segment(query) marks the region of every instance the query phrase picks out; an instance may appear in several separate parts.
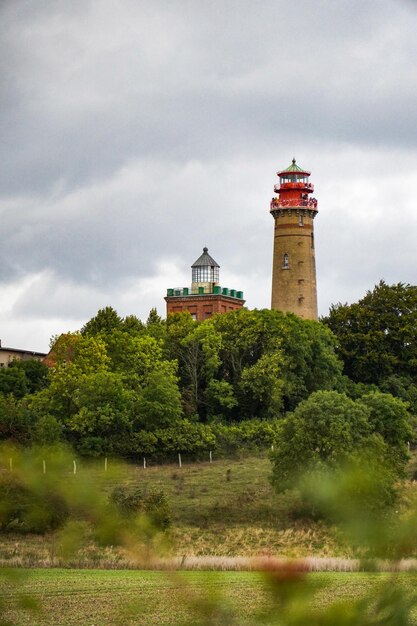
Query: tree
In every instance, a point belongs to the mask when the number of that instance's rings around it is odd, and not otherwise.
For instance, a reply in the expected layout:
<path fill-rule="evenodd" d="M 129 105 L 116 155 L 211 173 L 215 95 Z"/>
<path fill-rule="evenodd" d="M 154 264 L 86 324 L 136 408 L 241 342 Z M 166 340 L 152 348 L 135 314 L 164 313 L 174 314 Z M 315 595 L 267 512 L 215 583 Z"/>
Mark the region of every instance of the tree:
<path fill-rule="evenodd" d="M 75 364 L 78 369 L 85 373 L 95 371 L 99 369 L 107 368 L 110 360 L 107 354 L 106 346 L 102 338 L 98 336 L 84 336 L 77 332 L 62 334 L 55 340 L 47 357 L 51 373 L 66 367 L 70 364 Z"/>
<path fill-rule="evenodd" d="M 56 444 L 61 440 L 63 428 L 61 423 L 56 418 L 51 415 L 42 415 L 33 426 L 31 433 L 32 441 L 37 444 L 50 446 Z"/>
<path fill-rule="evenodd" d="M 195 322 L 188 313 L 169 315 L 167 322 L 167 332 L 164 350 L 169 359 L 178 358 L 179 375 L 185 413 L 190 416 L 197 414 L 202 422 L 213 415 L 234 421 L 259 417 L 271 417 L 294 407 L 311 393 L 319 389 L 333 389 L 340 383 L 342 365 L 335 353 L 335 339 L 327 327 L 320 323 L 302 319 L 290 314 L 286 315 L 279 311 L 250 311 L 244 309 L 221 315 L 217 315 L 201 323 Z M 225 393 L 224 403 L 219 394 L 222 388 Z"/>
<path fill-rule="evenodd" d="M 237 388 L 237 392 L 242 416 L 246 418 L 261 418 L 276 417 L 281 413 L 283 406 L 283 389 L 284 385 L 283 374 L 283 356 L 280 350 L 275 352 L 264 354 L 258 359 L 256 363 L 243 369 Z"/>
<path fill-rule="evenodd" d="M 158 340 L 163 341 L 166 335 L 166 324 L 164 320 L 158 315 L 156 308 L 152 308 L 147 319 L 146 323 L 146 327 L 148 334 Z"/>
<path fill-rule="evenodd" d="M 284 420 L 278 434 L 272 458 L 273 471 L 271 480 L 278 491 L 295 487 L 303 474 L 310 471 L 325 469 L 329 467 L 340 467 L 341 463 L 357 448 L 364 445 L 365 440 L 370 437 L 372 430 L 368 420 L 370 410 L 362 403 L 353 401 L 344 394 L 333 391 L 318 391 L 299 404 L 293 413 Z"/>
<path fill-rule="evenodd" d="M 404 469 L 405 464 L 408 459 L 407 442 L 412 438 L 413 434 L 411 426 L 411 417 L 408 411 L 408 405 L 398 398 L 394 397 L 390 394 L 378 392 L 372 392 L 363 396 L 359 401 L 369 409 L 369 422 L 374 432 L 380 434 L 389 447 L 394 458 L 398 459 L 400 468 Z"/>
<path fill-rule="evenodd" d="M 50 370 L 50 386 L 25 399 L 25 405 L 35 424 L 33 431 L 35 439 L 42 439 L 47 436 L 48 430 L 55 439 L 60 434 L 55 422 L 59 425 L 65 438 L 78 447 L 86 437 L 112 437 L 126 431 L 131 404 L 129 394 L 124 388 L 121 375 L 109 371 L 110 360 L 107 354 L 105 342 L 100 335 L 93 336 L 70 333 L 57 338 L 51 350 L 50 360 L 53 365 Z"/>
<path fill-rule="evenodd" d="M 331 332 L 321 323 L 302 319 L 292 314 L 286 314 L 274 310 L 248 311 L 244 309 L 216 317 L 202 324 L 211 323 L 220 335 L 219 354 L 221 364 L 215 378 L 228 380 L 233 386 L 237 397 L 239 397 L 238 388 L 247 387 L 249 373 L 254 385 L 259 390 L 264 383 L 260 380 L 267 375 L 274 381 L 275 392 L 270 395 L 263 393 L 262 400 L 257 409 L 240 406 L 236 407 L 235 416 L 252 417 L 255 412 L 261 415 L 275 415 L 281 405 L 286 410 L 290 410 L 313 392 L 320 389 L 332 389 L 336 387 L 341 377 L 342 364 L 335 355 L 335 340 Z M 261 377 L 255 382 L 256 373 Z"/>
<path fill-rule="evenodd" d="M 122 324 L 122 320 L 117 313 L 112 307 L 108 306 L 103 309 L 100 309 L 96 315 L 92 319 L 87 322 L 81 330 L 81 334 L 93 336 L 101 333 L 108 334 L 114 330 L 120 328 Z"/>
<path fill-rule="evenodd" d="M 164 354 L 168 360 L 176 360 L 178 364 L 178 375 L 184 410 L 187 416 L 194 416 L 197 414 L 200 397 L 201 387 L 201 369 L 203 362 L 203 353 L 198 339 L 193 336 L 195 329 L 199 326 L 199 322 L 193 320 L 189 312 L 173 313 L 168 316 L 166 324 L 166 336 L 164 346 Z"/>
<path fill-rule="evenodd" d="M 22 369 L 14 367 L 0 368 L 0 394 L 6 396 L 10 394 L 17 398 L 21 398 L 28 392 L 26 375 Z"/>
<path fill-rule="evenodd" d="M 209 419 L 219 419 L 230 418 L 232 409 L 237 406 L 238 402 L 234 393 L 233 386 L 228 382 L 224 380 L 218 380 L 213 378 L 209 382 L 206 388 L 205 395 L 205 400 L 207 407 L 207 414 Z"/>
<path fill-rule="evenodd" d="M 23 371 L 25 376 L 27 393 L 33 393 L 47 386 L 48 382 L 48 367 L 42 362 L 35 359 L 29 359 L 25 360 L 14 360 L 9 366 L 9 368 L 15 368 Z"/>
<path fill-rule="evenodd" d="M 120 328 L 122 330 L 131 334 L 139 334 L 144 332 L 145 326 L 141 320 L 134 315 L 130 315 L 125 317 Z"/>
<path fill-rule="evenodd" d="M 117 330 L 104 338 L 107 348 L 107 353 L 110 359 L 109 364 L 110 369 L 121 374 L 127 386 L 133 389 L 139 389 L 143 384 L 146 378 L 149 374 L 163 358 L 162 348 L 159 343 L 154 337 L 146 335 L 133 335 Z"/>
<path fill-rule="evenodd" d="M 24 409 L 21 403 L 12 395 L 4 396 L 0 394 L 0 440 L 8 440 L 22 444 L 28 444 L 30 440 L 31 421 L 30 416 Z"/>
<path fill-rule="evenodd" d="M 152 430 L 174 426 L 182 415 L 181 395 L 178 386 L 178 380 L 175 374 L 176 364 L 172 362 L 165 361 L 160 363 L 154 370 L 149 373 L 138 396 L 135 407 L 136 415 L 134 422 L 134 427 L 138 427 L 147 430 Z"/>
<path fill-rule="evenodd" d="M 337 338 L 337 351 L 344 363 L 344 372 L 353 380 L 357 382 L 374 383 L 378 385 L 393 375 L 410 377 L 413 381 L 417 380 L 417 287 L 401 283 L 389 286 L 383 280 L 371 290 L 366 293 L 365 297 L 352 305 L 338 304 L 331 307 L 329 315 L 322 320 L 330 328 Z"/>

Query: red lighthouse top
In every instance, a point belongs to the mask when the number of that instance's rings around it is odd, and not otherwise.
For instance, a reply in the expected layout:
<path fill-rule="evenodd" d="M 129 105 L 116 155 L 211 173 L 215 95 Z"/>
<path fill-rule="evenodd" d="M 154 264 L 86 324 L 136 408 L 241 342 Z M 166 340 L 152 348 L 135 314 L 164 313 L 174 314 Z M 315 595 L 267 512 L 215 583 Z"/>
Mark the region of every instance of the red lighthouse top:
<path fill-rule="evenodd" d="M 274 192 L 280 194 L 278 198 L 273 198 L 271 202 L 271 211 L 278 209 L 290 207 L 304 207 L 317 212 L 317 199 L 308 197 L 314 190 L 314 185 L 308 181 L 311 173 L 297 165 L 294 157 L 290 166 L 284 170 L 277 172 L 280 182 L 274 186 Z"/>

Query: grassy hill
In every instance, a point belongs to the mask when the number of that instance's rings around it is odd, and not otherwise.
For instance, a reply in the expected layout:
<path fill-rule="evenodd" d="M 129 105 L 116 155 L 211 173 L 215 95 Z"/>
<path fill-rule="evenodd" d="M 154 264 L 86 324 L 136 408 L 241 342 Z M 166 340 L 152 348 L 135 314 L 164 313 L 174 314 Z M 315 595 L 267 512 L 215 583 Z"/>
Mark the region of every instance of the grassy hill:
<path fill-rule="evenodd" d="M 76 476 L 70 473 L 65 479 L 78 482 L 81 486 L 93 482 L 103 484 L 103 488 L 109 492 L 118 484 L 136 484 L 144 490 L 163 490 L 167 497 L 172 515 L 171 540 L 171 554 L 187 557 L 209 555 L 226 556 L 277 555 L 294 557 L 301 556 L 348 556 L 336 544 L 333 531 L 320 522 L 302 519 L 297 512 L 299 505 L 294 495 L 276 495 L 269 484 L 270 464 L 268 457 L 252 457 L 242 459 L 216 460 L 211 463 L 184 463 L 181 468 L 177 465 L 164 465 L 145 468 L 134 465 L 127 465 L 112 472 L 114 465 L 110 460 L 107 473 L 103 463 L 79 463 Z M 3 535 L 0 547 L 0 563 L 13 565 L 46 566 L 57 562 L 57 547 L 54 535 L 40 537 L 35 535 L 25 536 L 11 534 Z M 72 564 L 76 566 L 101 567 L 122 567 L 127 565 L 126 559 L 115 549 L 100 549 L 88 542 L 86 547 Z"/>

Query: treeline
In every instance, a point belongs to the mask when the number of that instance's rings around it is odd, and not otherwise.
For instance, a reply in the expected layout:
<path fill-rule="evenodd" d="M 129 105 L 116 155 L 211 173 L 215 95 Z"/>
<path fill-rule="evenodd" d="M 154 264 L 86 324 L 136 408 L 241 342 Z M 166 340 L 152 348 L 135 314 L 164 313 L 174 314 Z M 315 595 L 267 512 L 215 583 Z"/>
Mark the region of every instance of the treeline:
<path fill-rule="evenodd" d="M 416 288 L 400 285 L 389 287 L 382 283 L 357 305 L 332 307 L 329 317 L 320 322 L 304 320 L 294 315 L 268 310 L 242 310 L 216 316 L 201 323 L 194 321 L 188 313 L 173 314 L 163 321 L 153 309 L 145 324 L 133 315 L 122 319 L 111 306 L 101 310 L 79 332 L 62 335 L 53 340 L 47 365 L 33 362 L 18 362 L 0 372 L 0 437 L 27 445 L 66 441 L 81 454 L 93 456 L 113 454 L 127 458 L 146 456 L 169 458 L 180 451 L 194 457 L 204 456 L 210 450 L 226 455 L 247 448 L 257 449 L 269 447 L 282 435 L 282 423 L 301 403 L 317 391 L 332 391 L 356 401 L 370 392 L 390 393 L 407 402 L 413 414 L 417 407 L 417 344 L 415 319 L 417 308 Z M 392 304 L 389 311 L 383 298 Z"/>

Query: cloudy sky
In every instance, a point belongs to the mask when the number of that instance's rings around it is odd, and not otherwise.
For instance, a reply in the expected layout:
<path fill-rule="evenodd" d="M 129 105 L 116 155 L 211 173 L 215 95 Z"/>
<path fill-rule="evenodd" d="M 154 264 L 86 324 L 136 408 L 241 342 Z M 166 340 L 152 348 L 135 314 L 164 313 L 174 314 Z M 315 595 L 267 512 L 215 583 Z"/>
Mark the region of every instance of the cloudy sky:
<path fill-rule="evenodd" d="M 277 170 L 287 167 L 293 157 L 311 173 L 320 212 L 315 221 L 319 310 L 324 316 L 332 302 L 355 302 L 379 281 L 417 283 L 417 2 L 410 0 L 77 0 L 2 0 L 0 7 L 0 283 L 0 337 L 3 345 L 46 352 L 51 335 L 79 328 L 101 308 L 111 304 L 122 316 L 133 313 L 145 320 L 153 305 L 164 315 L 166 287 L 187 286 L 191 279 L 190 266 L 206 245 L 219 264 L 221 285 L 243 290 L 249 308 L 270 306 L 273 221 L 268 212 Z"/>

